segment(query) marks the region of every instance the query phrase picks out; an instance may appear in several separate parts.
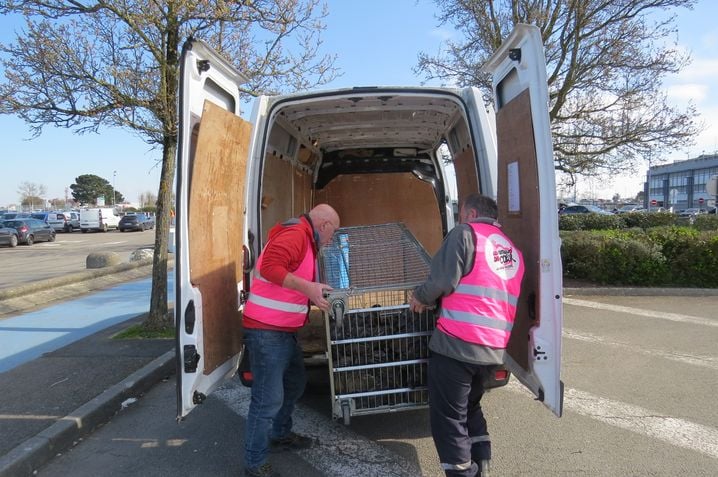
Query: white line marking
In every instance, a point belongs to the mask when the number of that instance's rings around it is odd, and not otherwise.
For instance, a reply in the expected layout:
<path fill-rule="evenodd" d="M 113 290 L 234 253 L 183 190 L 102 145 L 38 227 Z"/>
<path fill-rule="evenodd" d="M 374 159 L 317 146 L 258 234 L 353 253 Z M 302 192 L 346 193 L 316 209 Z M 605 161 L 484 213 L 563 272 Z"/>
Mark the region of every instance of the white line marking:
<path fill-rule="evenodd" d="M 564 409 L 592 418 L 607 424 L 651 437 L 675 446 L 699 452 L 714 458 L 718 458 L 718 430 L 685 420 L 663 415 L 657 412 L 632 405 L 604 398 L 570 388 L 565 388 L 564 395 Z M 531 395 L 521 384 L 514 380 L 507 387 L 512 390 Z"/>
<path fill-rule="evenodd" d="M 673 321 L 707 326 L 718 327 L 718 321 L 694 316 L 656 311 L 642 309 L 594 302 L 585 300 L 581 300 L 569 298 L 564 298 L 563 303 L 569 305 L 578 306 L 630 314 Z"/>
<path fill-rule="evenodd" d="M 127 243 L 127 241 L 118 241 L 114 242 L 109 242 L 99 245 L 113 245 Z"/>
<path fill-rule="evenodd" d="M 293 415 L 293 430 L 318 439 L 319 444 L 311 448 L 297 452 L 301 457 L 324 475 L 339 476 L 371 476 L 414 477 L 423 474 L 417 466 L 382 446 L 352 431 L 344 425 L 333 421 L 329 423 L 327 417 L 305 406 L 298 404 Z M 212 393 L 236 413 L 246 418 L 250 400 L 250 389 L 232 381 Z"/>
<path fill-rule="evenodd" d="M 616 347 L 646 355 L 670 360 L 692 365 L 706 367 L 711 369 L 718 370 L 718 358 L 708 356 L 685 354 L 642 348 L 638 346 L 623 342 L 611 341 L 589 333 L 572 331 L 564 328 L 563 333 L 564 337 L 581 341 L 594 343 Z"/>

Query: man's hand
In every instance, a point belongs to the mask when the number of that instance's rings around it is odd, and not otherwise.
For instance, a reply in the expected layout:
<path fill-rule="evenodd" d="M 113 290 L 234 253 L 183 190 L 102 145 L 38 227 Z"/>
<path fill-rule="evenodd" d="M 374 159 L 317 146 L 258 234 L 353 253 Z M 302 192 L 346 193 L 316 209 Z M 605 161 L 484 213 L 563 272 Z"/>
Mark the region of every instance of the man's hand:
<path fill-rule="evenodd" d="M 409 300 L 409 307 L 411 311 L 416 313 L 420 313 L 426 310 L 429 306 L 424 304 L 420 302 L 412 295 Z"/>
<path fill-rule="evenodd" d="M 309 282 L 310 284 L 306 294 L 309 299 L 313 303 L 323 311 L 328 313 L 330 305 L 324 294 L 333 290 L 330 286 L 322 283 L 314 282 Z"/>

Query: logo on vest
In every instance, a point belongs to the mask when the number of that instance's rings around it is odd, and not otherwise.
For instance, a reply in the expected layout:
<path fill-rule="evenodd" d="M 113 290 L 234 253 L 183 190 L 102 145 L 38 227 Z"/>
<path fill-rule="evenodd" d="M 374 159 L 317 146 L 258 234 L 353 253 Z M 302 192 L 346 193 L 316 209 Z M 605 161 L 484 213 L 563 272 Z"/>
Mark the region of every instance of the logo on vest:
<path fill-rule="evenodd" d="M 503 236 L 497 234 L 493 234 L 487 237 L 486 247 L 484 247 L 486 263 L 491 270 L 497 275 L 504 279 L 510 279 L 514 277 L 518 271 L 518 257 L 515 253 L 512 244 Z"/>

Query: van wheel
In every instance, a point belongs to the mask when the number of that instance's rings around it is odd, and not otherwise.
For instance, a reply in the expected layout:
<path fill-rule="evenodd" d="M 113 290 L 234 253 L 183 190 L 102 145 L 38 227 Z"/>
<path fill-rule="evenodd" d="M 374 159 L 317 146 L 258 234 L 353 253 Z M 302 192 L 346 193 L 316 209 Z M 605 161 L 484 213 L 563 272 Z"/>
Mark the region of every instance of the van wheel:
<path fill-rule="evenodd" d="M 82 234 L 83 233 L 87 233 L 87 229 L 81 229 Z"/>
<path fill-rule="evenodd" d="M 72 225 L 68 225 L 66 228 L 66 232 L 68 233 L 72 233 L 73 232 L 73 228 Z"/>
<path fill-rule="evenodd" d="M 29 235 L 26 240 L 26 245 L 30 246 L 33 245 L 34 241 L 34 237 L 31 235 Z"/>
<path fill-rule="evenodd" d="M 12 247 L 16 247 L 18 244 L 18 239 L 16 235 L 11 235 L 10 240 L 9 246 Z"/>
<path fill-rule="evenodd" d="M 108 227 L 107 224 L 103 224 L 102 231 L 103 233 L 108 231 Z"/>
<path fill-rule="evenodd" d="M 54 242 L 56 238 L 56 234 L 54 233 L 52 233 L 49 237 L 49 242 Z"/>

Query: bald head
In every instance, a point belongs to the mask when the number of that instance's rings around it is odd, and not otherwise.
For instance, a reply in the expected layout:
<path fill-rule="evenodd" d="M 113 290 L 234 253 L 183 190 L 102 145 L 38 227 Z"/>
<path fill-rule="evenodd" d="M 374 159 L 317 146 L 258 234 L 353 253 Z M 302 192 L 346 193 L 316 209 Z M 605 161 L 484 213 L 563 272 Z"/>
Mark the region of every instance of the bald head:
<path fill-rule="evenodd" d="M 319 204 L 310 210 L 308 214 L 312 221 L 315 230 L 319 235 L 319 245 L 324 245 L 330 241 L 334 233 L 340 226 L 340 221 L 338 213 L 333 208 L 327 204 Z"/>

